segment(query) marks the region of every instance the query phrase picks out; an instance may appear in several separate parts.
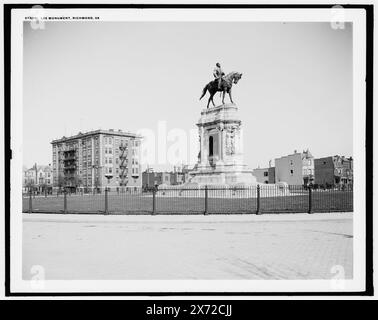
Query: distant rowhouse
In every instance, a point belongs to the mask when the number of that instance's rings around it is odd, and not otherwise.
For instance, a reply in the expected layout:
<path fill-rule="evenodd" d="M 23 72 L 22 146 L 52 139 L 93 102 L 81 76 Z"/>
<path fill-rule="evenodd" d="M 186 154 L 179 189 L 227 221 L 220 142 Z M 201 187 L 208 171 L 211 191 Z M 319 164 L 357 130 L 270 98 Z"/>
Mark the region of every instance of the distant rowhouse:
<path fill-rule="evenodd" d="M 349 158 L 342 156 L 335 155 L 337 156 L 331 156 L 315 159 L 315 184 L 325 187 L 349 185 L 353 185 L 353 161 L 352 157 Z"/>
<path fill-rule="evenodd" d="M 53 184 L 53 176 L 52 172 L 53 172 L 51 165 L 38 165 L 36 164 L 31 168 L 23 171 L 23 185 L 24 191 L 33 190 L 42 193 L 48 191 L 52 188 Z"/>
<path fill-rule="evenodd" d="M 165 185 L 180 185 L 185 183 L 189 181 L 189 174 L 190 170 L 189 170 L 188 166 L 183 166 L 181 167 L 174 167 L 173 172 L 154 172 L 151 168 L 146 170 L 142 173 L 143 177 L 143 181 L 142 183 L 144 188 L 150 188 L 164 184 Z"/>
<path fill-rule="evenodd" d="M 88 188 L 99 188 L 107 186 L 112 187 L 141 188 L 142 184 L 142 178 L 140 170 L 140 150 L 141 136 L 119 130 L 117 131 L 111 130 L 97 130 L 84 133 L 79 132 L 76 136 L 64 137 L 52 141 L 53 165 L 53 172 L 54 186 L 59 187 L 68 187 L 75 188 L 79 187 Z"/>
<path fill-rule="evenodd" d="M 270 167 L 266 168 L 257 168 L 253 170 L 253 175 L 255 176 L 258 183 L 270 184 L 274 184 L 275 182 L 275 167 Z"/>
<path fill-rule="evenodd" d="M 308 185 L 314 182 L 314 177 L 316 173 L 314 166 L 314 158 L 308 149 L 300 153 L 296 151 L 292 154 L 275 159 L 275 177 L 276 183 L 285 182 L 290 185 Z"/>

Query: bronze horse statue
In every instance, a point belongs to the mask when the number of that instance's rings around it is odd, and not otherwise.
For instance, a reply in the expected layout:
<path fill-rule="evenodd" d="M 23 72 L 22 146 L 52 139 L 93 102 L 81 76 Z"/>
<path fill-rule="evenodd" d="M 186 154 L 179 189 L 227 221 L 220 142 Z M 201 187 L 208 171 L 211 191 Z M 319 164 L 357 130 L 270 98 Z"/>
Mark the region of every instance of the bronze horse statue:
<path fill-rule="evenodd" d="M 216 105 L 215 104 L 213 100 L 213 96 L 219 91 L 223 93 L 222 100 L 222 104 L 224 104 L 225 93 L 226 94 L 228 92 L 231 103 L 233 103 L 231 92 L 232 86 L 232 84 L 237 84 L 240 79 L 241 79 L 242 75 L 242 73 L 234 72 L 230 72 L 230 73 L 223 77 L 222 81 L 221 82 L 220 88 L 218 88 L 218 80 L 216 79 L 208 83 L 204 88 L 201 96 L 200 101 L 204 95 L 205 95 L 208 90 L 210 95 L 210 96 L 208 100 L 207 108 L 209 108 L 209 104 L 211 100 L 212 103 L 214 107 Z"/>

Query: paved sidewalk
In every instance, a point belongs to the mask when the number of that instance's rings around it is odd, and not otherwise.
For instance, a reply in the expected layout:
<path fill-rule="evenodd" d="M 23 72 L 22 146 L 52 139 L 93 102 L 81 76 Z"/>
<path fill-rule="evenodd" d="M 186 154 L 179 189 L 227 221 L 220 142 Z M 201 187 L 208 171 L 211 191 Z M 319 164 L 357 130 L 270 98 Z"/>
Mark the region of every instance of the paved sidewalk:
<path fill-rule="evenodd" d="M 30 279 L 31 275 L 30 270 L 33 265 L 42 265 L 45 269 L 46 279 L 330 279 L 334 275 L 331 271 L 336 264 L 344 268 L 346 278 L 352 278 L 353 222 L 353 213 L 323 213 L 317 214 L 214 215 L 204 216 L 144 216 L 27 214 L 23 214 L 23 279 Z"/>

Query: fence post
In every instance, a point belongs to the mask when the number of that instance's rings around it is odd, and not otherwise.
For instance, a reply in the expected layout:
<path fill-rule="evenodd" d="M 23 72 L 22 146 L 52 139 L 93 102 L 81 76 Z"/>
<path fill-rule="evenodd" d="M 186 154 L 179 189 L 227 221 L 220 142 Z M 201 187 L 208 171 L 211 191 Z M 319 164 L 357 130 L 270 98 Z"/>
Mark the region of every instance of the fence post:
<path fill-rule="evenodd" d="M 27 212 L 32 213 L 32 193 L 30 189 L 29 192 L 29 211 Z"/>
<path fill-rule="evenodd" d="M 109 188 L 105 187 L 105 212 L 103 213 L 107 214 L 109 213 L 108 208 L 108 189 Z"/>
<path fill-rule="evenodd" d="M 64 213 L 67 213 L 67 191 L 65 187 L 63 193 L 64 191 Z"/>
<path fill-rule="evenodd" d="M 205 186 L 205 208 L 204 215 L 208 215 L 208 188 L 206 184 Z"/>
<path fill-rule="evenodd" d="M 257 206 L 256 213 L 257 215 L 261 214 L 260 211 L 260 186 L 258 183 L 257 188 Z"/>
<path fill-rule="evenodd" d="M 311 185 L 308 186 L 309 192 L 309 205 L 308 212 L 309 214 L 313 213 L 312 210 L 312 190 Z"/>
<path fill-rule="evenodd" d="M 153 201 L 152 215 L 156 215 L 156 189 L 155 187 L 152 189 Z"/>

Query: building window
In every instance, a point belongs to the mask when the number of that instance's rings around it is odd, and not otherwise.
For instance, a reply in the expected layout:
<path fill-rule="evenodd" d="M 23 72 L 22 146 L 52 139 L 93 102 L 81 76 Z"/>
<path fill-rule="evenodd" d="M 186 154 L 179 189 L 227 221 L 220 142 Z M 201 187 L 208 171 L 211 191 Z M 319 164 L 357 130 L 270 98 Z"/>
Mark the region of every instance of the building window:
<path fill-rule="evenodd" d="M 293 169 L 290 170 L 290 175 L 293 175 Z"/>
<path fill-rule="evenodd" d="M 268 176 L 268 172 L 266 170 L 264 173 L 264 177 L 267 177 Z"/>

